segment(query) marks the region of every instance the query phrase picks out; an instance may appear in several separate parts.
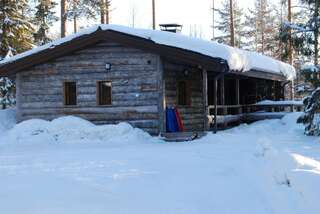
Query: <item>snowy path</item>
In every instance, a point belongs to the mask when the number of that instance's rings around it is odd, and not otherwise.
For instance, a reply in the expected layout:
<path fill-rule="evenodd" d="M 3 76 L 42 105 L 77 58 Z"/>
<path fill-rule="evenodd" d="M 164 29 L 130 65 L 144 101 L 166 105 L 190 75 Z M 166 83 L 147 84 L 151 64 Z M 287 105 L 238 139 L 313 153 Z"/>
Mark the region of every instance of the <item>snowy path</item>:
<path fill-rule="evenodd" d="M 67 123 L 67 119 L 46 124 L 38 120 L 19 125 L 8 131 L 3 131 L 4 136 L 0 140 L 0 213 L 42 213 L 89 213 L 93 214 L 100 213 L 164 213 L 168 214 L 191 213 L 211 213 L 242 214 L 255 213 L 264 214 L 303 213 L 314 214 L 319 213 L 320 206 L 318 202 L 320 194 L 320 148 L 319 139 L 303 136 L 303 128 L 293 123 L 297 115 L 292 115 L 282 120 L 261 121 L 251 125 L 244 125 L 215 135 L 211 134 L 197 141 L 190 143 L 164 143 L 124 124 L 114 127 L 99 128 L 71 118 L 64 128 L 56 129 L 57 124 Z M 78 123 L 78 128 L 67 128 L 72 123 Z M 91 131 L 100 137 L 90 135 Z"/>

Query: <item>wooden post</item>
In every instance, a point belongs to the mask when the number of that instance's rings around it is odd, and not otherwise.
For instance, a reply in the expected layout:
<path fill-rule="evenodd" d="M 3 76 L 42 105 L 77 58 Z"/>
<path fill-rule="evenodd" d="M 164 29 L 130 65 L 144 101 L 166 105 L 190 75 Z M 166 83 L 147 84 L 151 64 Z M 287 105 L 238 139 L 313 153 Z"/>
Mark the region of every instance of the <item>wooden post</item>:
<path fill-rule="evenodd" d="M 220 87 L 220 101 L 221 105 L 223 105 L 224 107 L 225 103 L 225 80 L 224 75 L 222 78 L 221 76 L 220 84 L 221 82 Z M 227 113 L 227 109 L 225 108 L 223 108 L 223 115 L 226 115 Z"/>
<path fill-rule="evenodd" d="M 290 96 L 291 94 L 291 100 L 292 100 L 296 99 L 293 97 L 295 96 L 294 93 L 294 80 L 293 80 L 289 83 L 291 83 L 290 86 L 291 92 Z M 292 105 L 291 109 L 291 112 L 294 112 L 294 107 Z"/>
<path fill-rule="evenodd" d="M 66 0 L 61 0 L 61 38 L 65 37 L 66 35 L 66 19 L 67 21 L 66 12 L 67 8 L 66 7 Z"/>
<path fill-rule="evenodd" d="M 207 131 L 209 127 L 208 120 L 209 111 L 208 110 L 208 83 L 207 72 L 204 68 L 202 71 L 203 83 L 203 97 L 204 113 L 204 131 Z"/>
<path fill-rule="evenodd" d="M 159 91 L 158 105 L 159 111 L 159 134 L 167 132 L 166 131 L 166 113 L 165 92 L 165 86 L 164 73 L 163 62 L 160 56 L 158 58 L 158 65 L 157 70 L 158 68 L 159 79 L 158 83 Z"/>
<path fill-rule="evenodd" d="M 21 122 L 22 118 L 21 109 L 22 111 L 21 101 L 22 95 L 21 86 L 22 88 L 21 83 L 21 75 L 22 75 L 21 73 L 17 73 L 16 76 L 16 81 L 15 79 L 16 85 L 16 120 L 17 122 Z"/>
<path fill-rule="evenodd" d="M 155 8 L 155 0 L 152 0 L 152 26 L 154 31 L 156 28 L 156 18 L 155 15 L 156 17 L 155 13 L 156 15 Z"/>
<path fill-rule="evenodd" d="M 236 85 L 235 83 L 236 87 L 236 97 L 235 95 L 236 99 L 236 105 L 240 105 L 240 79 L 236 78 Z M 242 112 L 242 110 L 240 106 L 237 110 L 237 114 L 241 114 Z"/>
<path fill-rule="evenodd" d="M 217 116 L 218 112 L 217 107 L 217 99 L 218 83 L 218 79 L 216 76 L 214 79 L 214 133 L 216 133 L 218 128 L 217 123 Z"/>
<path fill-rule="evenodd" d="M 215 105 L 214 110 L 214 133 L 216 133 L 218 128 L 217 119 L 218 112 L 217 105 L 218 101 L 217 97 L 218 87 L 218 81 L 220 78 L 224 78 L 225 73 L 223 72 L 214 77 L 214 107 Z"/>

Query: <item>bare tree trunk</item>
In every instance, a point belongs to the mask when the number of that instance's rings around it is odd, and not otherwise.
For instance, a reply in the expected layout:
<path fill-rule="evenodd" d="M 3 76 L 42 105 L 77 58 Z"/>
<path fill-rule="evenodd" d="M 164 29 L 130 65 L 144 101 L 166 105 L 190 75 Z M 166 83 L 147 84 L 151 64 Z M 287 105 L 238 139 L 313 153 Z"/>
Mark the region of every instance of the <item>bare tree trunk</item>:
<path fill-rule="evenodd" d="M 292 32 L 291 28 L 289 28 L 289 29 L 289 37 L 288 44 L 289 42 L 288 47 L 288 60 L 291 65 L 293 64 L 293 47 L 292 34 L 291 36 Z M 292 13 L 291 8 L 292 10 L 291 4 L 291 0 L 288 0 L 288 22 L 291 23 L 292 23 Z"/>
<path fill-rule="evenodd" d="M 75 14 L 73 17 L 73 21 L 74 33 L 77 33 L 77 17 Z"/>
<path fill-rule="evenodd" d="M 230 44 L 233 48 L 235 45 L 235 39 L 234 24 L 234 17 L 233 4 L 233 0 L 230 0 Z"/>
<path fill-rule="evenodd" d="M 156 23 L 155 12 L 156 14 L 155 9 L 155 0 L 152 0 L 152 26 L 154 31 L 156 28 Z"/>
<path fill-rule="evenodd" d="M 65 37 L 66 35 L 66 19 L 67 21 L 66 12 L 66 0 L 61 0 L 61 37 Z"/>
<path fill-rule="evenodd" d="M 260 1 L 260 12 L 261 12 L 260 16 L 261 20 L 260 19 L 261 23 L 260 22 L 261 26 L 261 53 L 264 54 L 265 44 L 265 22 L 264 17 L 265 19 L 264 14 L 265 16 L 264 11 L 264 6 L 262 1 Z"/>
<path fill-rule="evenodd" d="M 212 25 L 213 30 L 212 31 L 212 39 L 214 42 L 215 38 L 215 0 L 212 0 L 212 14 L 213 12 L 212 17 L 212 22 L 213 20 Z"/>
<path fill-rule="evenodd" d="M 110 16 L 109 18 L 110 12 L 110 7 L 111 1 L 110 0 L 106 0 L 105 12 L 106 14 L 106 24 L 109 24 L 110 22 Z"/>
<path fill-rule="evenodd" d="M 314 64 L 317 65 L 318 65 L 318 61 L 319 51 L 318 47 L 319 43 L 318 38 L 319 40 L 319 19 L 318 21 L 319 13 L 319 6 L 320 6 L 319 4 L 320 2 L 317 0 L 315 2 L 315 14 L 314 12 L 315 20 L 315 30 L 314 32 L 315 42 L 314 46 L 315 44 L 314 50 L 315 54 L 314 59 Z"/>
<path fill-rule="evenodd" d="M 100 0 L 100 12 L 101 20 L 101 24 L 105 24 L 105 1 L 104 0 Z"/>
<path fill-rule="evenodd" d="M 74 33 L 78 32 L 77 31 L 77 10 L 76 12 L 77 8 L 77 2 L 78 4 L 77 0 L 73 0 L 73 21 Z"/>

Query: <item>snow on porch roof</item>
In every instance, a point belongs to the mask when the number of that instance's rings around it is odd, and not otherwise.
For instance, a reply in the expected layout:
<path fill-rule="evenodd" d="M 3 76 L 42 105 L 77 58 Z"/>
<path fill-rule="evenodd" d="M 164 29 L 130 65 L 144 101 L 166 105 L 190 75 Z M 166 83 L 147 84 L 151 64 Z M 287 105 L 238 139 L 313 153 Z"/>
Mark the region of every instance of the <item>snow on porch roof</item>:
<path fill-rule="evenodd" d="M 54 48 L 54 47 L 72 40 L 81 36 L 91 34 L 97 31 L 99 28 L 104 31 L 110 30 L 133 36 L 135 36 L 152 41 L 160 45 L 164 45 L 174 47 L 199 53 L 210 57 L 223 59 L 227 61 L 229 66 L 230 70 L 246 72 L 252 70 L 278 74 L 285 76 L 287 79 L 291 80 L 295 78 L 296 72 L 293 66 L 255 52 L 251 52 L 231 47 L 230 46 L 211 41 L 194 38 L 175 33 L 146 29 L 139 29 L 116 25 L 95 25 L 95 26 L 88 28 L 77 33 L 54 41 L 42 46 L 37 47 L 33 49 L 6 59 L 0 61 L 0 66 L 6 64 L 11 63 L 15 61 L 45 50 Z"/>

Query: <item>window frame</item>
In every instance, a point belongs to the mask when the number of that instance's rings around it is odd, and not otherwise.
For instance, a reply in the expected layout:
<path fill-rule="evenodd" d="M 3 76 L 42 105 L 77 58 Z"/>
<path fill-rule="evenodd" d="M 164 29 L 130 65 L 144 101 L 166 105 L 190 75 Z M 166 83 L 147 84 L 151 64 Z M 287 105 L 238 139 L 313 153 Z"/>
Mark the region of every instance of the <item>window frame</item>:
<path fill-rule="evenodd" d="M 75 81 L 64 81 L 63 84 L 63 94 L 64 102 L 63 102 L 65 107 L 72 107 L 77 106 L 78 102 L 78 97 L 77 82 Z M 74 83 L 75 85 L 75 104 L 67 104 L 67 89 L 66 91 L 67 87 L 66 88 L 67 84 L 71 84 L 70 83 Z"/>
<path fill-rule="evenodd" d="M 96 102 L 97 106 L 112 106 L 113 101 L 112 97 L 113 99 L 112 92 L 112 81 L 108 80 L 99 80 L 101 81 L 97 81 L 96 84 Z M 108 104 L 101 104 L 100 95 L 101 91 L 100 93 L 100 84 L 103 83 L 110 83 L 110 103 Z"/>

